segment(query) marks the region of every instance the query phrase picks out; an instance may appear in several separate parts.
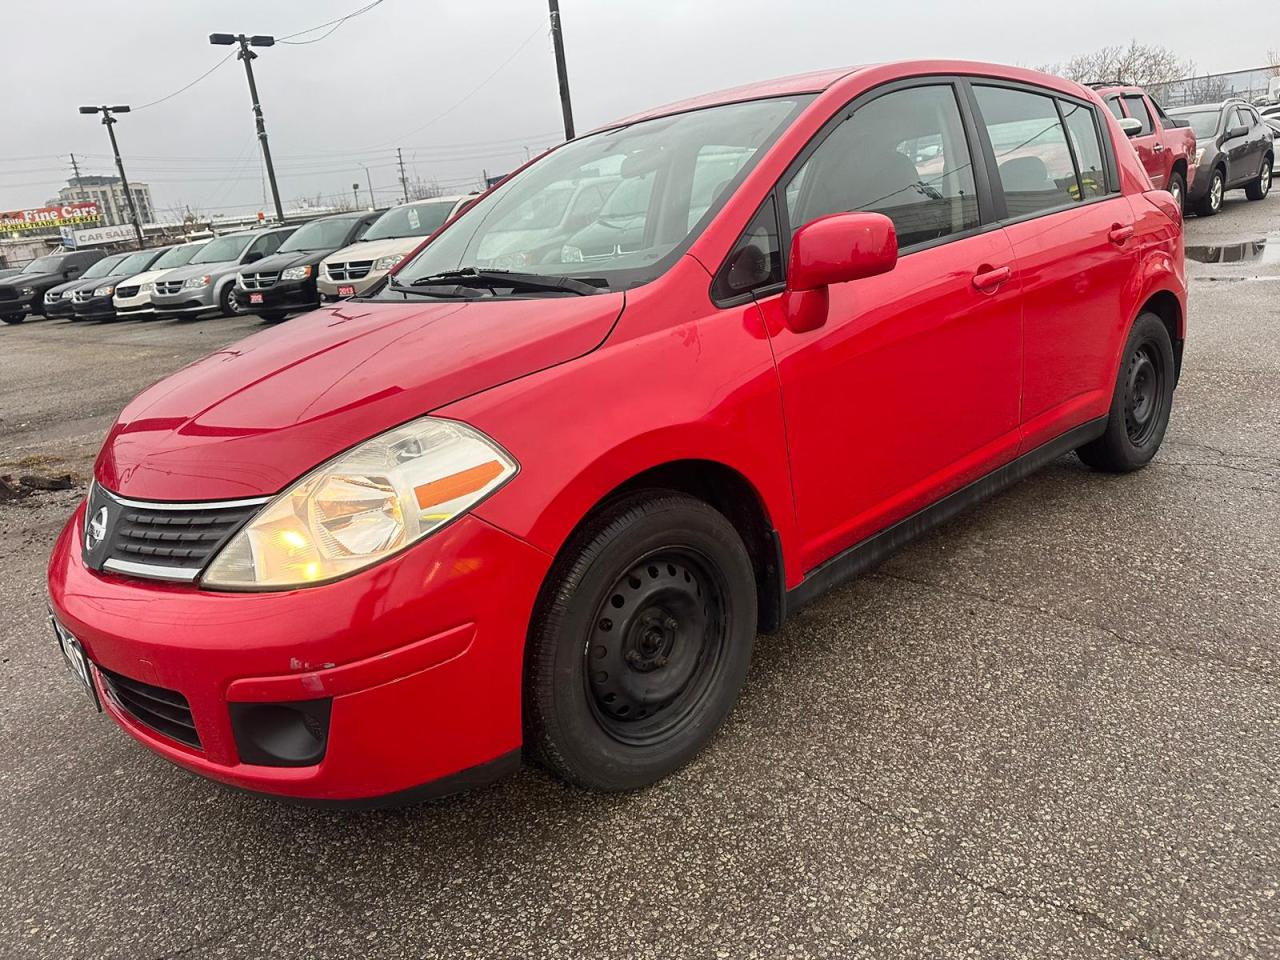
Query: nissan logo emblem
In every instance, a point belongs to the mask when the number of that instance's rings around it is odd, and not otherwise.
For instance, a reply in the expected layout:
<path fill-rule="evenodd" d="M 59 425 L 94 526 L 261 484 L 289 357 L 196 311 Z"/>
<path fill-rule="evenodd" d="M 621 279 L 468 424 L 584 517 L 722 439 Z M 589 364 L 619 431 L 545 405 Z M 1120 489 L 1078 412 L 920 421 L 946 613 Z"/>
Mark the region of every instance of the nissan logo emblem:
<path fill-rule="evenodd" d="M 87 525 L 85 537 L 85 546 L 87 550 L 91 551 L 102 542 L 106 535 L 108 519 L 108 508 L 104 505 L 94 515 Z"/>

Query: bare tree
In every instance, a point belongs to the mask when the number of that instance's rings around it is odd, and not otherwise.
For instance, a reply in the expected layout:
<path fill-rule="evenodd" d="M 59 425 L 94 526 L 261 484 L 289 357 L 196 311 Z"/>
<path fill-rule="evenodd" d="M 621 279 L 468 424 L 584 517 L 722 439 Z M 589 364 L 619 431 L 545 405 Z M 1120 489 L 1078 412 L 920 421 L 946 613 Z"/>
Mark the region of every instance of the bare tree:
<path fill-rule="evenodd" d="M 1280 76 L 1280 48 L 1269 48 L 1267 52 L 1267 62 L 1269 71 L 1272 76 Z"/>
<path fill-rule="evenodd" d="M 1130 85 L 1145 86 L 1178 80 L 1188 75 L 1195 67 L 1191 61 L 1180 59 L 1172 50 L 1156 44 L 1142 44 L 1132 39 L 1129 45 L 1109 45 L 1091 53 L 1077 55 L 1064 63 L 1042 66 L 1037 69 L 1080 82 L 1117 82 Z"/>

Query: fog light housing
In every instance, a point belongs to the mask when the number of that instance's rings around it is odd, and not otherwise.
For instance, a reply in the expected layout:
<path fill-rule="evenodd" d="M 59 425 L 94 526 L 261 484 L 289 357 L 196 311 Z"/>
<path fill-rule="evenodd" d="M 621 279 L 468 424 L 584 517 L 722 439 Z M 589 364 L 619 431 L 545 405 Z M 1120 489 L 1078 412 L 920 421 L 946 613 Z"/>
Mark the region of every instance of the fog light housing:
<path fill-rule="evenodd" d="M 230 718 L 241 763 L 279 767 L 310 766 L 319 763 L 326 753 L 332 699 L 270 703 L 229 703 Z"/>

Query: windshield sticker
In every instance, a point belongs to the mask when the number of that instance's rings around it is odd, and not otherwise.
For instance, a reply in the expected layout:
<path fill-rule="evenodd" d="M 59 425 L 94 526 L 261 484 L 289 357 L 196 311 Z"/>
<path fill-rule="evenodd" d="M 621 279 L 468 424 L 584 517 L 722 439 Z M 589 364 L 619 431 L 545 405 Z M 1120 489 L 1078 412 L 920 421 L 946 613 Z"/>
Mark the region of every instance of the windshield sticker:
<path fill-rule="evenodd" d="M 410 208 L 407 213 L 407 217 L 409 225 L 413 230 L 418 230 L 420 227 L 420 219 L 419 214 L 416 208 Z"/>

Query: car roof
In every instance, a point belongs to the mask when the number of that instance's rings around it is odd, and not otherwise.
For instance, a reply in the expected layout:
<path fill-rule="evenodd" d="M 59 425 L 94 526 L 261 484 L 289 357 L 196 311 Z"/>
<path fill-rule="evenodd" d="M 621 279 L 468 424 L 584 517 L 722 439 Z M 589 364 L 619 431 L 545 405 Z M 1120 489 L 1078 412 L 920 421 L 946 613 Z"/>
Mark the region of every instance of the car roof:
<path fill-rule="evenodd" d="M 1201 112 L 1213 110 L 1220 110 L 1230 105 L 1248 105 L 1246 101 L 1242 98 L 1228 98 L 1227 100 L 1207 103 L 1188 105 L 1183 105 L 1173 108 L 1168 109 L 1169 114 L 1177 114 L 1193 112 Z"/>

